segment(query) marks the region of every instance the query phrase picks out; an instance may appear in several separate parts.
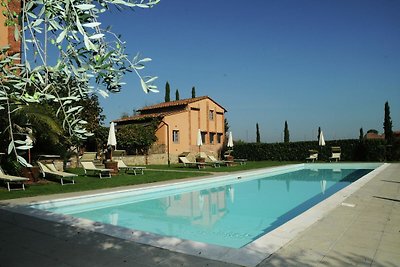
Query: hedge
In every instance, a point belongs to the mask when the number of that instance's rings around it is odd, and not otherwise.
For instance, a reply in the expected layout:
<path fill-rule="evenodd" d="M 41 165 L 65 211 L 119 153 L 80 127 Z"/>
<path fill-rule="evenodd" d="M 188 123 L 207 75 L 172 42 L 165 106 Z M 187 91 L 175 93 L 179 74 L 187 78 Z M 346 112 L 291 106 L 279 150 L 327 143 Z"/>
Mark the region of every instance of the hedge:
<path fill-rule="evenodd" d="M 384 140 L 366 140 L 361 142 L 357 139 L 349 139 L 347 140 L 340 140 L 326 141 L 326 145 L 320 148 L 317 141 L 292 142 L 288 143 L 235 143 L 233 151 L 233 156 L 236 158 L 245 158 L 252 161 L 272 160 L 275 161 L 304 161 L 309 155 L 309 150 L 317 150 L 319 153 L 319 160 L 328 161 L 331 154 L 331 147 L 341 147 L 341 161 L 375 161 L 398 160 L 398 156 L 399 146 L 390 147 L 390 149 L 386 146 Z"/>

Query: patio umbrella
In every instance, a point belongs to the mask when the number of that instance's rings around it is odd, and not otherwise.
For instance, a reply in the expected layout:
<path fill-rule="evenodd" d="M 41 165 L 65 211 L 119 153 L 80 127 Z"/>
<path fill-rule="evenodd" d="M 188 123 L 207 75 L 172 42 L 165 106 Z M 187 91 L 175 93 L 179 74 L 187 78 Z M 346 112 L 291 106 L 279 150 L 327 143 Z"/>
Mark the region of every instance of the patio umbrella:
<path fill-rule="evenodd" d="M 319 140 L 319 146 L 325 146 L 325 142 L 322 130 L 320 133 Z"/>
<path fill-rule="evenodd" d="M 111 151 L 110 160 L 112 160 L 112 151 L 115 146 L 115 149 L 117 144 L 115 132 L 115 127 L 114 122 L 111 122 L 109 132 L 107 144 L 107 146 L 111 146 Z"/>
<path fill-rule="evenodd" d="M 321 148 L 321 158 L 322 156 L 322 147 L 325 146 L 325 142 L 323 134 L 323 133 L 321 130 L 319 137 L 319 145 Z"/>
<path fill-rule="evenodd" d="M 233 147 L 233 141 L 232 132 L 229 132 L 228 139 L 227 147 L 232 149 Z"/>
<path fill-rule="evenodd" d="M 201 131 L 202 130 L 198 129 L 197 141 L 197 145 L 199 148 L 199 154 L 200 152 L 200 147 L 203 145 L 202 140 Z"/>

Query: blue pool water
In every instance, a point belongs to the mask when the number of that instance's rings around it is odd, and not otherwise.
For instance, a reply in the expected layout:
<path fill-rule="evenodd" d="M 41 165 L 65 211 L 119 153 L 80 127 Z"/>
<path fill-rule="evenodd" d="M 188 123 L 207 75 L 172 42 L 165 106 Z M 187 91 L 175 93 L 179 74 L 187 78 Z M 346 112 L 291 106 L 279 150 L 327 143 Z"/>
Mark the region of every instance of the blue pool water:
<path fill-rule="evenodd" d="M 235 248 L 242 247 L 300 214 L 371 171 L 379 165 L 367 164 L 357 165 L 351 164 L 339 165 L 341 164 L 328 165 L 309 164 L 301 167 L 289 168 L 275 172 L 259 173 L 248 175 L 232 176 L 219 180 L 210 179 L 206 182 L 200 182 L 179 184 L 146 190 L 136 190 L 115 194 L 111 194 L 37 204 L 32 207 L 94 221 L 121 226 L 126 228 L 144 231 L 166 236 L 170 236 L 212 244 Z"/>

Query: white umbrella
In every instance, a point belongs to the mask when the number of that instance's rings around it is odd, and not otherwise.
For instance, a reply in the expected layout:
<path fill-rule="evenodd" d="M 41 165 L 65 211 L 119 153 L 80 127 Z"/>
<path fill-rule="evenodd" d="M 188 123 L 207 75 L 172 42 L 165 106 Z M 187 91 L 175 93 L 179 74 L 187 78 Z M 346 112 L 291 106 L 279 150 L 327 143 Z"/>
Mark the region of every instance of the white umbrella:
<path fill-rule="evenodd" d="M 202 140 L 201 130 L 199 129 L 198 128 L 197 142 L 197 146 L 199 146 L 199 147 L 203 145 Z"/>
<path fill-rule="evenodd" d="M 322 130 L 320 133 L 319 140 L 319 146 L 325 146 L 325 142 Z"/>
<path fill-rule="evenodd" d="M 114 146 L 116 148 L 117 143 L 116 138 L 115 131 L 115 127 L 114 122 L 111 122 L 109 132 L 107 144 L 107 146 Z M 110 159 L 112 160 L 112 153 L 111 151 Z M 112 147 L 111 150 L 113 149 Z"/>
<path fill-rule="evenodd" d="M 202 139 L 201 131 L 202 130 L 198 129 L 197 141 L 197 145 L 199 148 L 199 154 L 200 152 L 200 148 L 203 144 Z"/>
<path fill-rule="evenodd" d="M 229 132 L 228 139 L 227 147 L 232 148 L 233 148 L 233 141 L 232 132 Z"/>

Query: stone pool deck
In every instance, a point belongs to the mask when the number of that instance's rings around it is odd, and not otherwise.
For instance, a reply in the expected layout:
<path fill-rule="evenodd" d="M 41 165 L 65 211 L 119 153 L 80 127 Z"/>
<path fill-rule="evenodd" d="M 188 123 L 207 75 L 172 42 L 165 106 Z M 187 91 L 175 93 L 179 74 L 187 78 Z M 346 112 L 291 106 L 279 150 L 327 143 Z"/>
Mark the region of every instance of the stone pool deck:
<path fill-rule="evenodd" d="M 338 206 L 317 222 L 302 232 L 277 251 L 257 265 L 261 267 L 276 266 L 400 266 L 400 164 L 390 164 L 387 168 L 346 199 L 344 204 Z M 0 266 L 137 266 L 238 266 L 236 265 L 183 254 L 119 239 L 106 235 L 58 223 L 43 220 L 19 213 L 13 212 L 11 206 L 29 201 L 20 199 L 2 202 L 0 208 Z"/>

